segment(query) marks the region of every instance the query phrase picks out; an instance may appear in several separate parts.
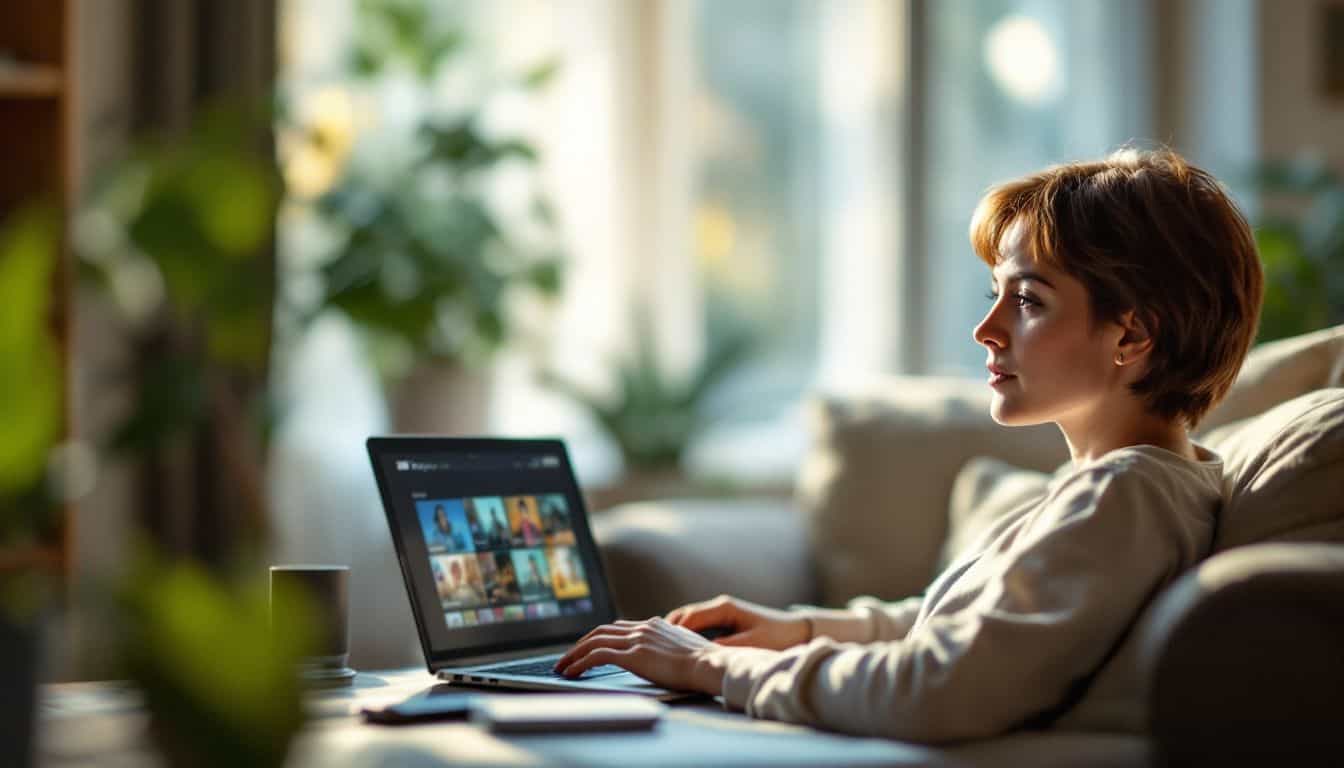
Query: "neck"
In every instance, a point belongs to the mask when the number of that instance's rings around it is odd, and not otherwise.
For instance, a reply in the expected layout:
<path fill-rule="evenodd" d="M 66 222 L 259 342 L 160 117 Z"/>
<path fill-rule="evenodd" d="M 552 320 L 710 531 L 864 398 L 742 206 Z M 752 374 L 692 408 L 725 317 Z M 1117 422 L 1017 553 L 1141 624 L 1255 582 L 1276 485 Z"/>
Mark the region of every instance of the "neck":
<path fill-rule="evenodd" d="M 1149 445 L 1164 449 L 1188 459 L 1197 460 L 1197 453 L 1182 423 L 1158 417 L 1144 410 L 1140 403 L 1134 402 L 1123 406 L 1100 409 L 1089 417 L 1057 421 L 1067 442 L 1073 463 L 1079 465 L 1092 461 L 1113 450 L 1130 446 Z"/>

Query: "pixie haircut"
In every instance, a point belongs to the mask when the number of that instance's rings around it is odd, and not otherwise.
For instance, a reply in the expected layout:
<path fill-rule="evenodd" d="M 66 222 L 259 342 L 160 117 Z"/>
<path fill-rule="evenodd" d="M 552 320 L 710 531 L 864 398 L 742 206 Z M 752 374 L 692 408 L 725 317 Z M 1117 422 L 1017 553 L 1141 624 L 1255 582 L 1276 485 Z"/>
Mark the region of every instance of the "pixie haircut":
<path fill-rule="evenodd" d="M 1102 160 L 1061 165 L 991 188 L 979 203 L 970 224 L 970 240 L 977 255 L 992 268 L 998 262 L 1004 233 L 1020 221 L 1034 259 L 1079 279 L 1091 299 L 1093 323 L 1114 322 L 1131 309 L 1154 341 L 1145 374 L 1130 386 L 1153 413 L 1194 426 L 1227 393 L 1256 334 L 1263 290 L 1262 270 L 1252 233 L 1242 213 L 1213 175 L 1190 164 L 1173 151 L 1122 148 Z"/>

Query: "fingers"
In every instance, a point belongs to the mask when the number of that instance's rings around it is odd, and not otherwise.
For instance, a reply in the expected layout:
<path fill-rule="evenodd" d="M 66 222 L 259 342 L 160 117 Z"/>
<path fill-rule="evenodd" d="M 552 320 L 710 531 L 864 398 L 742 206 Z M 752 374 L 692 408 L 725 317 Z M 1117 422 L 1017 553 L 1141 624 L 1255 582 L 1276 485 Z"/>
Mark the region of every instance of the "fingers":
<path fill-rule="evenodd" d="M 696 630 L 716 626 L 736 627 L 740 612 L 732 598 L 726 595 L 722 595 L 711 600 L 687 605 L 673 611 L 666 617 L 668 622 Z"/>
<path fill-rule="evenodd" d="M 631 641 L 632 635 L 627 632 L 620 632 L 622 628 L 606 625 L 591 632 L 578 642 L 557 661 L 554 667 L 557 672 L 565 673 L 568 666 L 598 647 L 626 647 Z"/>
<path fill-rule="evenodd" d="M 632 648 L 619 648 L 599 647 L 579 658 L 561 672 L 567 677 L 577 677 L 589 669 L 606 664 L 615 664 L 628 669 L 629 660 L 636 651 Z"/>
<path fill-rule="evenodd" d="M 714 642 L 720 645 L 729 646 L 755 646 L 757 642 L 754 636 L 755 632 L 746 631 L 720 637 L 715 639 Z"/>
<path fill-rule="evenodd" d="M 612 647 L 623 648 L 644 637 L 651 631 L 656 630 L 660 624 L 665 626 L 663 619 L 656 617 L 647 621 L 636 621 L 622 620 L 595 628 L 583 637 L 555 663 L 554 670 L 563 673 L 568 665 L 597 647 Z"/>
<path fill-rule="evenodd" d="M 624 620 L 619 620 L 610 624 L 600 626 L 592 630 L 577 641 L 576 645 L 600 634 L 624 630 L 638 626 L 644 622 Z"/>

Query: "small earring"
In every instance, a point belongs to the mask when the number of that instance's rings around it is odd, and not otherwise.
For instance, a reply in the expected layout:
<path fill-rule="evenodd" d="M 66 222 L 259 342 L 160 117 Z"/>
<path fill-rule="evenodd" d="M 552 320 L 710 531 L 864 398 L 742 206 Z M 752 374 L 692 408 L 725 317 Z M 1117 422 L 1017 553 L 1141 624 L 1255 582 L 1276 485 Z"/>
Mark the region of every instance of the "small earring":
<path fill-rule="evenodd" d="M 1118 352 L 1115 358 L 1115 364 L 1119 366 L 1123 366 L 1125 364 L 1123 352 Z"/>

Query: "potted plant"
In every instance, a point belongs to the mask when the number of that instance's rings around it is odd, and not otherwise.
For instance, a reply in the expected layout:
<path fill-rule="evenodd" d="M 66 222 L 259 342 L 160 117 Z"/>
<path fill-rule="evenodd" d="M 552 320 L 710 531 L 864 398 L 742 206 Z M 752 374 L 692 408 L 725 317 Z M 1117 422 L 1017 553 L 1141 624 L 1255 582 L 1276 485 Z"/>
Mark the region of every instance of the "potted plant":
<path fill-rule="evenodd" d="M 286 622 L 295 632 L 274 637 L 269 630 L 273 605 L 259 560 L 267 535 L 266 495 L 260 480 L 271 411 L 265 385 L 274 313 L 269 256 L 278 193 L 272 165 L 256 145 L 257 122 L 270 116 L 223 102 L 203 111 L 185 135 L 139 142 L 124 160 L 103 170 L 78 218 L 76 243 L 87 279 L 108 298 L 125 330 L 139 366 L 137 397 L 103 449 L 149 461 L 199 447 L 193 437 L 204 433 L 219 460 L 201 473 L 193 512 L 206 514 L 205 504 L 224 486 L 245 510 L 217 510 L 233 516 L 211 550 L 172 550 L 162 541 L 141 537 L 127 571 L 92 595 L 98 621 L 114 640 L 117 671 L 143 694 L 150 736 L 168 766 L 281 766 L 304 719 L 297 665 L 311 638 L 303 631 L 314 623 L 302 596 L 282 595 L 277 609 L 309 618 Z"/>
<path fill-rule="evenodd" d="M 624 476 L 619 484 L 609 489 L 591 489 L 590 495 L 595 507 L 601 509 L 629 500 L 682 494 L 690 488 L 681 466 L 687 449 L 708 423 L 710 415 L 707 407 L 710 397 L 756 345 L 755 334 L 742 324 L 731 324 L 710 335 L 708 350 L 693 370 L 681 378 L 667 373 L 661 364 L 648 312 L 636 309 L 632 323 L 635 330 L 634 345 L 629 354 L 614 361 L 616 386 L 609 396 L 594 393 L 549 369 L 540 373 L 541 382 L 572 399 L 584 408 L 618 447 L 624 466 Z"/>
<path fill-rule="evenodd" d="M 434 83 L 461 59 L 467 38 L 459 25 L 444 20 L 425 3 L 402 0 L 369 0 L 359 3 L 349 73 L 353 87 L 369 90 L 386 77 L 411 88 L 422 111 L 407 125 L 366 132 L 337 160 L 344 165 L 331 186 L 306 201 L 331 242 L 319 271 L 322 296 L 317 309 L 333 308 L 347 315 L 361 331 L 390 392 L 393 427 L 398 431 L 464 432 L 484 429 L 485 385 L 481 370 L 518 329 L 512 308 L 520 292 L 550 298 L 560 290 L 561 260 L 550 244 L 551 214 L 547 201 L 534 191 L 524 221 L 507 224 L 490 200 L 491 174 L 509 167 L 530 176 L 537 159 L 536 148 L 522 139 L 493 137 L 484 127 L 483 106 L 453 115 L 434 114 L 424 106 L 434 102 Z M 332 131 L 320 125 L 291 124 L 284 143 L 287 165 L 301 176 L 315 152 L 330 152 Z M 545 63 L 502 86 L 530 92 L 546 84 L 556 67 Z"/>
<path fill-rule="evenodd" d="M 62 380 L 60 358 L 49 325 L 57 246 L 55 217 L 39 209 L 23 209 L 0 227 L 0 368 L 0 422 L 5 424 L 4 440 L 0 442 L 0 692 L 0 762 L 6 765 L 28 765 L 32 758 L 35 697 L 39 659 L 40 618 L 60 569 L 61 555 L 55 543 L 58 539 L 57 489 L 52 488 L 50 463 L 62 430 Z"/>
<path fill-rule="evenodd" d="M 1268 162 L 1259 168 L 1253 178 L 1257 190 L 1263 194 L 1261 213 L 1254 230 L 1265 273 L 1265 292 L 1259 341 L 1264 341 L 1292 336 L 1344 322 L 1344 180 L 1319 157 L 1304 155 L 1292 159 Z"/>
<path fill-rule="evenodd" d="M 256 142 L 271 113 L 221 101 L 200 111 L 184 135 L 143 138 L 123 159 L 101 170 L 77 218 L 75 243 L 85 280 L 108 302 L 110 318 L 128 341 L 130 364 L 112 374 L 128 381 L 134 400 L 102 449 L 136 459 L 153 478 L 173 471 L 173 461 L 195 450 L 218 471 L 197 473 L 174 494 L 171 484 L 147 482 L 140 503 L 147 509 L 180 510 L 185 504 L 193 516 L 222 521 L 209 543 L 209 557 L 221 565 L 236 547 L 259 546 L 268 526 L 263 474 L 267 438 L 276 413 L 267 390 L 275 308 L 272 244 L 279 188 L 272 163 Z"/>

